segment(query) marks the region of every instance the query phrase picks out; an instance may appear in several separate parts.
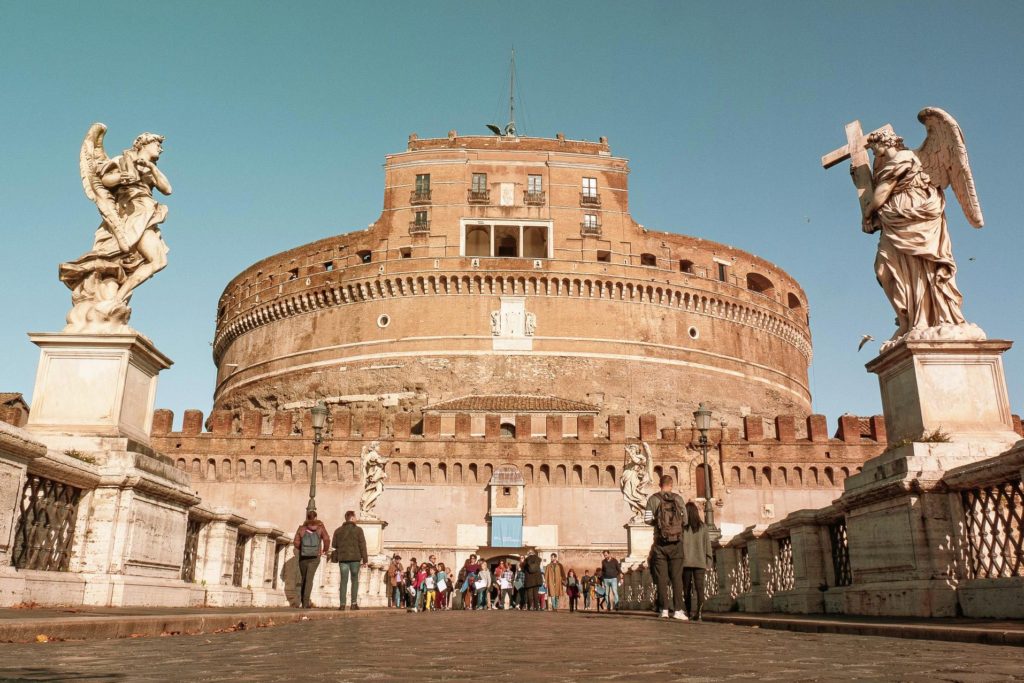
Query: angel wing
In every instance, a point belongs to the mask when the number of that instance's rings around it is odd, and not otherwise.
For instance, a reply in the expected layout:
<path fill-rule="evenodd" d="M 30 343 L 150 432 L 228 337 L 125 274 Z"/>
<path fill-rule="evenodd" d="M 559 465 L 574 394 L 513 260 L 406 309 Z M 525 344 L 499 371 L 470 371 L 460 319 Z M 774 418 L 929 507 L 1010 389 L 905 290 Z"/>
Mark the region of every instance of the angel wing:
<path fill-rule="evenodd" d="M 932 107 L 928 107 L 919 111 L 918 118 L 926 127 L 927 135 L 921 147 L 915 151 L 931 180 L 933 185 L 943 189 L 951 185 L 969 223 L 976 228 L 982 228 L 984 221 L 968 159 L 966 147 L 961 129 L 954 118 L 942 109 Z"/>
<path fill-rule="evenodd" d="M 80 153 L 80 171 L 84 190 L 87 197 L 96 204 L 98 210 L 104 220 L 105 226 L 113 235 L 122 252 L 128 253 L 129 246 L 122 229 L 122 222 L 117 212 L 113 195 L 103 184 L 100 177 L 100 171 L 109 159 L 103 147 L 103 138 L 107 129 L 103 123 L 94 123 L 89 129 L 83 141 Z"/>

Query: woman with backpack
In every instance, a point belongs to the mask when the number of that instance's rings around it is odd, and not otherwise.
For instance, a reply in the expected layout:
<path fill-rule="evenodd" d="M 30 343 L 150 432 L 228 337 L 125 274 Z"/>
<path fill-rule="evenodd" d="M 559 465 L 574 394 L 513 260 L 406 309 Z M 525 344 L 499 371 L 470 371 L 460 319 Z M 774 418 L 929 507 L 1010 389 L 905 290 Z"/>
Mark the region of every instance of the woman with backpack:
<path fill-rule="evenodd" d="M 683 544 L 684 558 L 683 581 L 685 588 L 685 608 L 688 616 L 697 621 L 702 621 L 702 609 L 704 598 L 704 583 L 706 568 L 712 566 L 714 561 L 712 544 L 707 526 L 701 521 L 699 510 L 694 502 L 686 503 L 687 522 L 683 532 Z M 695 600 L 691 601 L 691 590 L 695 590 Z M 695 612 L 690 609 L 695 602 L 696 608 Z"/>

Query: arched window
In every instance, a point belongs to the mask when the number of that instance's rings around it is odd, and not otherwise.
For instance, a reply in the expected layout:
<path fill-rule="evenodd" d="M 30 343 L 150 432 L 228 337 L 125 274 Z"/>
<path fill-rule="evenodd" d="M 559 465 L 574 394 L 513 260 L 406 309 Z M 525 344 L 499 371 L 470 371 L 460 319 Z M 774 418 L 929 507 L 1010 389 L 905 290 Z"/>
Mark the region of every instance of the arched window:
<path fill-rule="evenodd" d="M 587 480 L 587 484 L 593 486 L 598 486 L 600 482 L 599 477 L 600 471 L 597 465 L 593 465 L 588 468 Z"/>
<path fill-rule="evenodd" d="M 546 464 L 540 465 L 540 484 L 550 484 L 550 467 Z"/>
<path fill-rule="evenodd" d="M 474 484 L 478 482 L 478 468 L 477 464 L 473 463 L 468 466 L 468 483 Z"/>
<path fill-rule="evenodd" d="M 581 465 L 574 465 L 573 470 L 572 485 L 582 485 L 583 481 L 583 471 Z"/>
<path fill-rule="evenodd" d="M 508 438 L 515 438 L 516 434 L 516 428 L 514 424 L 509 422 L 503 422 L 500 426 L 500 436 Z"/>
<path fill-rule="evenodd" d="M 789 308 L 793 309 L 797 309 L 801 307 L 801 303 L 800 300 L 794 293 L 790 292 L 787 297 L 788 303 Z"/>
<path fill-rule="evenodd" d="M 731 474 L 730 479 L 731 483 L 736 484 L 740 484 L 742 480 L 741 474 L 741 470 L 738 466 L 731 467 Z"/>
<path fill-rule="evenodd" d="M 762 275 L 755 273 L 748 273 L 746 279 L 747 289 L 771 297 L 774 293 L 774 285 L 769 279 Z"/>
<path fill-rule="evenodd" d="M 466 229 L 465 255 L 470 257 L 477 256 L 490 256 L 491 240 L 489 226 L 468 226 Z"/>

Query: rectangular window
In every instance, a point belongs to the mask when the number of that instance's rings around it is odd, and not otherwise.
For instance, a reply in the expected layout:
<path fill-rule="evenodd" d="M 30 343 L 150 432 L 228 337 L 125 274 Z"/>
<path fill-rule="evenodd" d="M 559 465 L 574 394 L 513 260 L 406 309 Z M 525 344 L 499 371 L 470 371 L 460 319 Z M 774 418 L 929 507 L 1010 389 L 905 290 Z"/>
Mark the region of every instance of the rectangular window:
<path fill-rule="evenodd" d="M 727 265 L 720 263 L 718 263 L 718 279 L 723 282 L 727 282 L 728 278 L 727 273 Z"/>
<path fill-rule="evenodd" d="M 400 255 L 403 259 L 407 258 L 411 258 L 412 253 L 410 247 L 404 247 L 400 249 Z"/>
<path fill-rule="evenodd" d="M 543 192 L 543 180 L 541 175 L 528 175 L 528 192 L 532 194 Z"/>
<path fill-rule="evenodd" d="M 611 252 L 606 250 L 599 250 L 596 252 L 597 256 L 597 261 L 600 262 L 611 263 Z"/>
<path fill-rule="evenodd" d="M 415 223 L 418 225 L 426 225 L 428 222 L 428 211 L 415 211 Z"/>
<path fill-rule="evenodd" d="M 417 194 L 423 194 L 430 191 L 430 174 L 416 174 L 416 190 Z"/>
<path fill-rule="evenodd" d="M 334 267 L 334 265 L 333 261 L 329 261 L 324 263 L 324 267 L 325 271 L 329 272 L 333 271 Z"/>
<path fill-rule="evenodd" d="M 596 214 L 584 214 L 583 224 L 585 228 L 598 228 L 597 216 Z"/>
<path fill-rule="evenodd" d="M 597 197 L 597 179 L 595 178 L 584 177 L 582 180 L 582 195 L 585 197 Z"/>
<path fill-rule="evenodd" d="M 471 188 L 474 193 L 481 193 L 487 190 L 487 173 L 473 173 L 472 178 L 472 186 Z"/>

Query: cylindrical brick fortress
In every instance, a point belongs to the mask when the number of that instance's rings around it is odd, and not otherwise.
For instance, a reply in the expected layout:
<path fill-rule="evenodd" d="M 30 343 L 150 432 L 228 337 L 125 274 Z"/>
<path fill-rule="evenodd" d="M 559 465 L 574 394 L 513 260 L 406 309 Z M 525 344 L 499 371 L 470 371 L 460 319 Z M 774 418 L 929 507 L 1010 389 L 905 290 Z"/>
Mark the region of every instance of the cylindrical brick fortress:
<path fill-rule="evenodd" d="M 598 143 L 557 139 L 456 136 L 421 140 L 411 135 L 407 151 L 386 158 L 384 212 L 370 228 L 321 240 L 266 258 L 237 275 L 225 289 L 218 306 L 214 359 L 218 367 L 215 408 L 287 409 L 321 397 L 338 404 L 417 413 L 441 401 L 471 395 L 518 394 L 555 397 L 591 404 L 600 414 L 688 415 L 703 400 L 734 424 L 742 413 L 809 415 L 811 405 L 807 377 L 811 349 L 806 298 L 798 283 L 775 265 L 740 250 L 698 238 L 648 230 L 635 222 L 628 212 L 627 160 L 612 156 L 604 138 Z"/>

